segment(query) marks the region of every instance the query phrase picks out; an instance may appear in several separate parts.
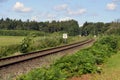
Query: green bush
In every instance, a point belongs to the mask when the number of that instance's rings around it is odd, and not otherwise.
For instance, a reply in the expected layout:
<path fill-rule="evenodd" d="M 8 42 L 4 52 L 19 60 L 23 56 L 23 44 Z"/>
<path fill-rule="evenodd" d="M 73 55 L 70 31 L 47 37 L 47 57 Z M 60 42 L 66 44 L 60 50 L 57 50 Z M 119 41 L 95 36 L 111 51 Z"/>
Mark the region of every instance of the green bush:
<path fill-rule="evenodd" d="M 20 45 L 20 49 L 19 49 L 21 53 L 27 53 L 27 52 L 31 51 L 30 47 L 31 49 L 31 45 L 33 41 L 33 39 L 37 36 L 31 35 L 29 36 L 28 36 L 22 40 L 22 43 Z"/>
<path fill-rule="evenodd" d="M 0 47 L 0 58 L 8 56 L 15 54 L 14 53 L 19 51 L 19 46 L 17 45 L 10 45 L 8 46 Z"/>
<path fill-rule="evenodd" d="M 53 66 L 57 66 L 55 67 L 59 68 L 64 71 L 68 73 L 68 76 L 73 76 L 77 74 L 79 75 L 88 73 L 92 73 L 96 70 L 96 66 L 94 66 L 95 64 L 95 57 L 91 54 L 89 54 L 89 52 L 85 50 L 83 50 L 81 54 L 81 52 L 79 52 L 74 55 L 64 57 L 56 61 L 53 65 Z"/>
<path fill-rule="evenodd" d="M 113 36 L 109 36 L 105 37 L 101 40 L 98 42 L 102 45 L 106 44 L 107 45 L 111 48 L 113 49 L 111 50 L 115 50 L 118 49 L 118 41 L 119 37 Z"/>
<path fill-rule="evenodd" d="M 45 69 L 47 68 L 39 68 L 41 69 L 37 69 L 33 70 L 26 75 L 23 75 L 19 78 L 16 80 L 65 80 L 66 79 L 66 75 L 65 74 L 61 72 L 62 71 L 57 68 Z"/>

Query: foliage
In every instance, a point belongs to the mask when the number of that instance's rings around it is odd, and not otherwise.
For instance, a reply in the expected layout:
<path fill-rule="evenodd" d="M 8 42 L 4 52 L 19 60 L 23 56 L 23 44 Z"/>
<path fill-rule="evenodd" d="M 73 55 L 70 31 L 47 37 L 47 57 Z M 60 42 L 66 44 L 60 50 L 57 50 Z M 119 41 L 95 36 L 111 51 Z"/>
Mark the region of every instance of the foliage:
<path fill-rule="evenodd" d="M 33 40 L 35 36 L 30 37 L 32 36 L 27 36 L 27 37 L 23 39 L 21 45 L 20 44 L 20 49 L 19 49 L 21 53 L 27 53 L 29 50 L 30 44 L 31 46 L 32 40 Z"/>
<path fill-rule="evenodd" d="M 96 69 L 96 66 L 94 66 L 95 62 L 95 59 L 93 55 L 89 54 L 90 53 L 85 50 L 81 51 L 85 53 L 84 54 L 80 52 L 79 52 L 74 55 L 70 56 L 66 56 L 56 61 L 53 65 L 53 66 L 57 66 L 55 67 L 59 68 L 65 72 L 66 72 L 68 77 L 78 75 L 89 73 L 93 73 Z"/>
<path fill-rule="evenodd" d="M 100 41 L 99 41 L 101 45 L 107 44 L 112 50 L 114 50 L 118 49 L 118 41 L 119 37 L 111 36 L 107 37 L 109 36 L 105 37 Z"/>
<path fill-rule="evenodd" d="M 67 56 L 65 56 L 61 58 L 56 61 L 48 68 L 41 68 L 38 70 L 34 70 L 34 71 L 22 76 L 17 79 L 20 80 L 30 80 L 34 79 L 38 80 L 40 79 L 45 80 L 64 80 L 69 77 L 82 75 L 83 74 L 91 73 L 100 72 L 101 68 L 96 66 L 98 65 L 96 64 L 101 64 L 108 58 L 112 55 L 113 55 L 114 52 L 117 52 L 119 47 L 118 46 L 119 45 L 118 43 L 119 39 L 119 37 L 111 36 L 107 37 L 105 37 L 100 39 L 90 48 L 79 51 L 75 54 Z M 31 76 L 34 75 L 36 76 Z M 118 44 L 118 45 L 115 45 L 117 44 Z M 29 74 L 33 74 L 31 75 Z M 63 75 L 64 73 L 64 77 Z M 39 71 L 40 70 L 42 71 Z M 36 78 L 37 76 L 37 79 Z"/>
<path fill-rule="evenodd" d="M 91 35 L 96 35 L 109 34 L 107 35 L 115 34 L 120 35 L 120 19 L 116 19 L 118 20 L 108 23 L 98 22 L 95 23 L 91 22 L 85 22 L 81 28 L 80 27 L 80 31 L 81 35 L 86 35 L 84 36 Z"/>
<path fill-rule="evenodd" d="M 10 46 L 6 46 L 0 47 L 0 58 L 12 55 L 13 53 L 14 55 L 14 53 L 19 51 L 19 46 L 17 45 L 8 45 Z"/>
<path fill-rule="evenodd" d="M 120 19 L 119 19 L 115 21 L 110 24 L 109 28 L 106 32 L 106 34 L 110 35 L 111 34 L 115 34 L 120 35 Z"/>
<path fill-rule="evenodd" d="M 59 68 L 53 68 L 49 69 L 43 68 L 40 69 L 40 68 L 32 70 L 29 74 L 28 72 L 28 76 L 23 75 L 19 78 L 16 80 L 65 80 L 66 76 L 66 75 L 59 70 L 57 69 Z M 42 77 L 41 78 L 41 76 L 42 76 Z"/>
<path fill-rule="evenodd" d="M 80 28 L 81 34 L 82 35 L 90 35 L 90 34 L 94 35 L 105 34 L 108 29 L 109 29 L 110 23 L 96 22 L 98 23 L 86 22 L 85 22 L 83 26 L 83 27 Z"/>

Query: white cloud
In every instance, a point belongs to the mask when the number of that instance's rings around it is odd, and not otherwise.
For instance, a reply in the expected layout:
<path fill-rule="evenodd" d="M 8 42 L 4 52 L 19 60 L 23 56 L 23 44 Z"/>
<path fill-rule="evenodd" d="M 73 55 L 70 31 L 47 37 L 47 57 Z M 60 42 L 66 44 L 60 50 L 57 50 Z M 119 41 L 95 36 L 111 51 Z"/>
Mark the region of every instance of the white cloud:
<path fill-rule="evenodd" d="M 110 10 L 115 10 L 117 6 L 115 3 L 108 3 L 107 5 L 107 9 Z"/>
<path fill-rule="evenodd" d="M 52 14 L 46 14 L 46 18 L 51 19 L 56 17 L 56 15 Z"/>
<path fill-rule="evenodd" d="M 87 10 L 85 9 L 79 9 L 75 11 L 69 10 L 68 9 L 68 14 L 71 15 L 81 15 L 85 13 L 86 13 Z"/>
<path fill-rule="evenodd" d="M 68 21 L 73 19 L 75 18 L 69 17 L 62 17 L 64 18 L 60 18 L 59 21 Z M 79 27 L 83 26 L 84 23 L 82 23 L 78 21 L 78 23 Z"/>
<path fill-rule="evenodd" d="M 56 19 L 56 15 L 55 14 L 47 13 L 41 13 L 37 15 L 31 17 L 31 21 L 51 21 Z"/>
<path fill-rule="evenodd" d="M 58 11 L 65 10 L 69 7 L 68 6 L 67 4 L 64 4 L 56 6 L 53 8 Z"/>
<path fill-rule="evenodd" d="M 38 21 L 39 17 L 37 16 L 32 16 L 31 19 L 31 21 Z"/>
<path fill-rule="evenodd" d="M 59 21 L 67 21 L 73 19 L 70 17 L 62 17 L 64 18 L 60 18 Z"/>
<path fill-rule="evenodd" d="M 31 12 L 33 10 L 31 8 L 25 7 L 23 3 L 19 2 L 16 2 L 14 6 L 13 5 L 13 10 L 17 12 Z"/>
<path fill-rule="evenodd" d="M 49 13 L 44 13 L 44 14 L 40 16 L 40 17 L 46 21 L 50 21 L 55 20 L 56 16 L 55 14 Z"/>

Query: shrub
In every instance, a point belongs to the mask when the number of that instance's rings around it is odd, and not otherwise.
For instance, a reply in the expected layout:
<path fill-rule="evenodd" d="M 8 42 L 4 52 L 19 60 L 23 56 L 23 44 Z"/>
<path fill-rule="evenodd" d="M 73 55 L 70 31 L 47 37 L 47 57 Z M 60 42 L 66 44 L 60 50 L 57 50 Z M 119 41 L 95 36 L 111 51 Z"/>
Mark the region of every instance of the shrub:
<path fill-rule="evenodd" d="M 27 36 L 27 37 L 23 39 L 21 45 L 20 44 L 20 49 L 19 49 L 21 53 L 26 53 L 30 51 L 29 49 L 33 39 L 35 36 L 30 37 L 32 36 Z"/>
<path fill-rule="evenodd" d="M 8 46 L 0 47 L 0 58 L 12 55 L 13 53 L 14 55 L 14 53 L 19 51 L 19 46 L 17 45 L 10 45 Z"/>
<path fill-rule="evenodd" d="M 22 75 L 19 79 L 18 77 L 17 80 L 65 80 L 66 79 L 66 75 L 65 74 L 61 72 L 62 71 L 57 68 L 45 69 L 47 68 L 41 68 L 39 69 L 35 69 L 30 72 L 26 75 Z"/>
<path fill-rule="evenodd" d="M 109 36 L 105 37 L 97 42 L 100 43 L 102 45 L 108 45 L 109 47 L 110 48 L 111 48 L 113 52 L 114 49 L 114 51 L 118 49 L 118 43 L 119 37 L 113 36 Z"/>

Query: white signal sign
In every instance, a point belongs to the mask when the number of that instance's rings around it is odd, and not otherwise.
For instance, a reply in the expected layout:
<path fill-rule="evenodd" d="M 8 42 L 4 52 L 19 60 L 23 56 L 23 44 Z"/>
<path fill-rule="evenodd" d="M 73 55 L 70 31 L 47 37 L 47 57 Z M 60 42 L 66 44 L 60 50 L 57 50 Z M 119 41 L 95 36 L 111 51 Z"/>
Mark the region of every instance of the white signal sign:
<path fill-rule="evenodd" d="M 66 33 L 64 33 L 63 36 L 64 39 L 67 39 L 68 37 Z"/>

